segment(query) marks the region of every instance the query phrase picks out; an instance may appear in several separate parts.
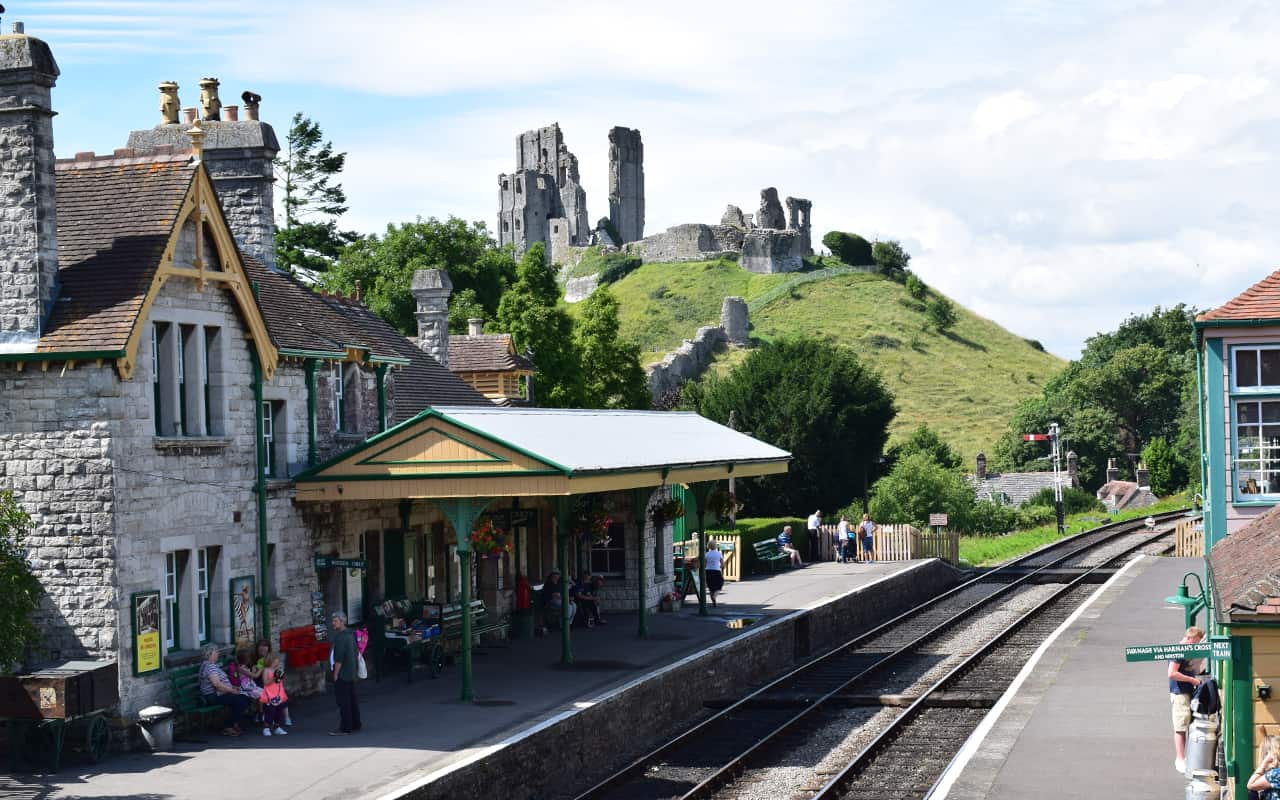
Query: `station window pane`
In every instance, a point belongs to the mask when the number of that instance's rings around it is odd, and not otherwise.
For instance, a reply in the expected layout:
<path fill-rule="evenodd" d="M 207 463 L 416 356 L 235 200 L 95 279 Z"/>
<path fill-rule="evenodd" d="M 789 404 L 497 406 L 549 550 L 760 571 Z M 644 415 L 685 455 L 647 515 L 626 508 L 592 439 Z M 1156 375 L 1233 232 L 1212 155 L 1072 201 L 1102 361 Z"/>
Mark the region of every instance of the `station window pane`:
<path fill-rule="evenodd" d="M 1258 351 L 1250 349 L 1235 350 L 1235 369 L 1234 374 L 1236 387 L 1253 387 L 1258 385 Z"/>

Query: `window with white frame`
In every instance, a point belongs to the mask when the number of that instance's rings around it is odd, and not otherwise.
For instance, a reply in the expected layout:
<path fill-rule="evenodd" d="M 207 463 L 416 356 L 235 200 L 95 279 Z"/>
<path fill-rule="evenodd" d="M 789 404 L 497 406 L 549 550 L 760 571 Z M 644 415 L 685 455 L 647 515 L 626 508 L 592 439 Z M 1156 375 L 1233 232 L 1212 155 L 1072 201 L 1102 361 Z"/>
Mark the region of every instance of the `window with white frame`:
<path fill-rule="evenodd" d="M 265 399 L 261 405 L 261 412 L 263 463 L 263 473 L 269 477 L 275 476 L 276 462 L 274 455 L 274 441 L 273 420 L 274 416 L 271 401 Z"/>
<path fill-rule="evenodd" d="M 170 437 L 219 435 L 223 433 L 223 400 L 220 382 L 220 329 L 216 327 L 160 321 L 152 322 L 150 334 L 155 435 Z"/>
<path fill-rule="evenodd" d="M 210 577 L 211 561 L 209 548 L 201 548 L 196 551 L 196 565 L 195 578 L 196 600 L 197 635 L 200 644 L 207 643 L 211 638 L 211 629 Z"/>
<path fill-rule="evenodd" d="M 1233 467 L 1237 497 L 1244 501 L 1280 495 L 1280 345 L 1233 347 L 1231 353 L 1231 373 L 1233 448 Z"/>
<path fill-rule="evenodd" d="M 164 555 L 164 576 L 162 597 L 163 607 L 162 612 L 165 650 L 173 650 L 181 647 L 180 626 L 180 604 L 179 600 L 181 581 L 179 553 L 167 551 Z"/>
<path fill-rule="evenodd" d="M 345 415 L 345 393 L 343 369 L 343 364 L 339 362 L 333 362 L 331 380 L 333 387 L 333 401 L 335 431 L 343 431 Z"/>

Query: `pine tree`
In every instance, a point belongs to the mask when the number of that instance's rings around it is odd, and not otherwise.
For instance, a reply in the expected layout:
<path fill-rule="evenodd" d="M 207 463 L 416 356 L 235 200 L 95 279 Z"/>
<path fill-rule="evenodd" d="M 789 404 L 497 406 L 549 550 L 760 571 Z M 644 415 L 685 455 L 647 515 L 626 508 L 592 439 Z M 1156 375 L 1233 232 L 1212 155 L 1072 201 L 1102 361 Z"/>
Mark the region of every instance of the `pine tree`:
<path fill-rule="evenodd" d="M 345 191 L 336 179 L 345 167 L 346 153 L 335 151 L 331 141 L 323 141 L 323 133 L 319 125 L 299 112 L 294 115 L 286 142 L 286 154 L 275 160 L 274 165 L 284 192 L 284 225 L 276 230 L 275 245 L 277 267 L 292 272 L 299 268 L 323 273 L 336 261 L 343 247 L 356 239 L 356 233 L 338 230 L 337 219 L 347 211 Z"/>

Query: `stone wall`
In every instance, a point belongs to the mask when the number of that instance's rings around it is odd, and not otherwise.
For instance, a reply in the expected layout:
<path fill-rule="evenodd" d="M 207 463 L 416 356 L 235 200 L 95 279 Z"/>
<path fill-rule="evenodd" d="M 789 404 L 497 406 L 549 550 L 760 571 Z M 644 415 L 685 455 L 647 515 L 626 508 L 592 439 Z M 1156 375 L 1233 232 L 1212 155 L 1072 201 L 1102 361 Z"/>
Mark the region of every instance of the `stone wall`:
<path fill-rule="evenodd" d="M 676 225 L 661 233 L 652 235 L 627 246 L 627 252 L 638 255 L 644 263 L 692 261 L 714 259 L 730 250 L 724 246 L 712 226 L 698 223 Z M 727 231 L 721 237 L 732 237 Z"/>
<path fill-rule="evenodd" d="M 619 244 L 640 240 L 644 235 L 645 205 L 643 159 L 643 145 L 639 130 L 615 127 L 609 131 L 609 171 L 608 175 L 610 219 L 622 240 Z"/>
<path fill-rule="evenodd" d="M 565 302 L 574 303 L 586 299 L 599 287 L 599 274 L 594 274 L 568 279 L 565 283 Z"/>
<path fill-rule="evenodd" d="M 646 368 L 648 383 L 652 397 L 655 402 L 669 391 L 701 375 L 710 364 L 715 353 L 726 345 L 728 341 L 723 328 L 718 326 L 705 326 L 698 329 L 693 340 L 687 340 L 675 351 L 664 357 L 662 361 Z"/>
<path fill-rule="evenodd" d="M 800 231 L 765 229 L 759 228 L 745 233 L 740 264 L 746 270 L 757 273 L 783 273 L 799 271 L 803 268 L 804 244 L 804 236 Z"/>
<path fill-rule="evenodd" d="M 498 745 L 494 752 L 443 769 L 400 791 L 397 796 L 414 800 L 490 796 L 521 800 L 573 797 L 662 742 L 704 711 L 704 701 L 740 697 L 804 660 L 852 638 L 958 584 L 960 574 L 942 562 L 930 560 L 810 608 L 793 613 L 683 659 L 639 680 L 608 692 Z M 546 764 L 556 764 L 558 769 L 546 770 Z"/>
<path fill-rule="evenodd" d="M 516 171 L 499 175 L 500 205 L 498 224 L 499 245 L 512 244 L 518 257 L 529 246 L 537 242 L 546 244 L 549 258 L 552 250 L 548 220 L 552 218 L 564 218 L 570 245 L 586 245 L 591 231 L 586 204 L 586 196 L 581 184 L 577 157 L 565 146 L 558 123 L 524 132 L 516 138 Z"/>

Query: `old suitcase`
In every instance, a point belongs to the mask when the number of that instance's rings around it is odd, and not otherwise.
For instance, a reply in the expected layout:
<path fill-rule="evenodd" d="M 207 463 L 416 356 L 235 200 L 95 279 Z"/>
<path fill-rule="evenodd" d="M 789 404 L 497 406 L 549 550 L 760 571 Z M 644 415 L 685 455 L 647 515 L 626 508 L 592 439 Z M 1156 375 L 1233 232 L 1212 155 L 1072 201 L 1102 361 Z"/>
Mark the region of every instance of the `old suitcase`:
<path fill-rule="evenodd" d="M 28 674 L 13 676 L 0 676 L 0 717 L 23 719 L 69 719 L 113 706 L 118 701 L 118 668 L 116 662 L 90 661 L 68 661 L 40 669 Z"/>

